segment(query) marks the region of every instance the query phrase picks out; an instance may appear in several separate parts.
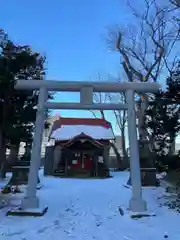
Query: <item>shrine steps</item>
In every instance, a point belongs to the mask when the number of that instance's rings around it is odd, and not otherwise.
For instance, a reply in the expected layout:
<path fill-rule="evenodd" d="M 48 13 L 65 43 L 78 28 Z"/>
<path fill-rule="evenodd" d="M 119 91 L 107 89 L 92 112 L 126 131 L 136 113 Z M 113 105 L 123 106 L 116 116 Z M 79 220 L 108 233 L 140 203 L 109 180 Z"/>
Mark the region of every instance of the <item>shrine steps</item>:
<path fill-rule="evenodd" d="M 66 177 L 83 178 L 93 178 L 95 177 L 100 178 L 98 177 L 103 178 L 108 178 L 109 176 L 109 169 L 107 168 L 102 168 L 99 172 L 98 176 L 94 175 L 93 177 L 92 173 L 88 170 L 82 169 L 77 170 L 74 172 L 69 171 L 67 176 L 64 169 L 65 168 L 60 168 L 56 170 L 53 174 L 53 176 L 58 177 Z"/>
<path fill-rule="evenodd" d="M 53 175 L 55 176 L 64 177 L 65 177 L 65 172 L 64 168 L 60 168 L 56 170 Z"/>
<path fill-rule="evenodd" d="M 105 177 L 109 177 L 109 169 L 108 168 L 104 168 L 103 171 L 103 176 Z"/>

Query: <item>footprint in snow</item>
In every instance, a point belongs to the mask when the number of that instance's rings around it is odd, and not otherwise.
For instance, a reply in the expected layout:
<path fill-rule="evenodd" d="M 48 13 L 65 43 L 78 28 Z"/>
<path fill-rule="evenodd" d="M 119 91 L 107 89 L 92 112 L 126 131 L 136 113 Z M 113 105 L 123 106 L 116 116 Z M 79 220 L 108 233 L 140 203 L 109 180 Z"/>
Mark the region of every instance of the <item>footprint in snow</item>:
<path fill-rule="evenodd" d="M 24 233 L 24 231 L 20 231 L 18 232 L 8 233 L 4 233 L 0 234 L 1 236 L 5 236 L 10 237 L 17 235 L 22 235 L 20 234 Z"/>
<path fill-rule="evenodd" d="M 60 223 L 59 220 L 55 220 L 54 223 L 53 221 L 54 227 L 57 227 L 55 228 L 59 227 Z"/>
<path fill-rule="evenodd" d="M 44 227 L 40 229 L 36 232 L 39 234 L 43 233 L 48 229 L 50 228 L 48 227 Z"/>
<path fill-rule="evenodd" d="M 102 224 L 102 220 L 100 216 L 98 215 L 94 215 L 95 217 L 95 222 L 97 227 L 100 227 Z"/>

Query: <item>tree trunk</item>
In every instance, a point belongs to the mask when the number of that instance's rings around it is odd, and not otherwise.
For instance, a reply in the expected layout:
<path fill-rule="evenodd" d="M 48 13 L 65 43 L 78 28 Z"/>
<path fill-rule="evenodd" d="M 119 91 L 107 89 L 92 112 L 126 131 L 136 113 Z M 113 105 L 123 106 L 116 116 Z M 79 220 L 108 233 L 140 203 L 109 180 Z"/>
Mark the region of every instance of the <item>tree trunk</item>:
<path fill-rule="evenodd" d="M 5 167 L 6 163 L 6 140 L 4 136 L 3 135 L 2 131 L 0 131 L 0 178 L 5 178 L 6 172 L 5 173 L 6 165 Z"/>
<path fill-rule="evenodd" d="M 125 137 L 124 129 L 121 129 L 121 135 L 122 141 L 122 145 L 123 159 L 123 163 L 125 164 L 123 164 L 125 167 L 128 166 L 129 158 L 128 160 L 128 155 L 126 150 Z"/>
<path fill-rule="evenodd" d="M 114 142 L 111 141 L 110 144 L 117 158 L 118 168 L 121 169 L 122 167 L 122 160 L 119 152 L 118 151 L 118 150 Z"/>
<path fill-rule="evenodd" d="M 146 110 L 148 107 L 148 97 L 145 95 L 141 95 L 141 102 L 138 117 L 138 121 L 139 139 L 139 143 L 140 159 L 140 163 L 141 167 L 146 168 L 153 168 L 154 166 L 154 156 L 152 152 L 151 142 L 149 138 L 146 126 L 145 119 L 145 114 Z"/>
<path fill-rule="evenodd" d="M 26 142 L 24 156 L 26 159 L 24 159 L 30 161 L 32 146 L 32 142 Z"/>
<path fill-rule="evenodd" d="M 175 138 L 170 137 L 171 141 L 169 151 L 168 153 L 170 157 L 171 156 L 175 154 L 175 149 L 176 151 L 175 146 Z"/>
<path fill-rule="evenodd" d="M 14 165 L 17 159 L 19 151 L 20 143 L 19 143 L 15 145 L 11 145 L 10 149 L 10 153 L 7 160 L 9 166 L 10 166 Z"/>
<path fill-rule="evenodd" d="M 2 105 L 1 116 L 1 121 L 0 138 L 0 178 L 5 178 L 6 176 L 6 151 L 7 141 L 5 133 L 6 131 L 6 127 L 8 116 L 9 108 L 9 104 L 8 100 L 10 93 L 8 90 L 4 96 L 4 101 Z"/>
<path fill-rule="evenodd" d="M 144 96 L 140 95 L 141 101 L 141 103 L 139 107 L 138 120 L 138 124 L 139 136 L 140 140 L 147 140 L 147 135 L 148 137 L 147 131 L 145 125 L 145 112 L 148 107 L 148 100 L 147 96 Z"/>

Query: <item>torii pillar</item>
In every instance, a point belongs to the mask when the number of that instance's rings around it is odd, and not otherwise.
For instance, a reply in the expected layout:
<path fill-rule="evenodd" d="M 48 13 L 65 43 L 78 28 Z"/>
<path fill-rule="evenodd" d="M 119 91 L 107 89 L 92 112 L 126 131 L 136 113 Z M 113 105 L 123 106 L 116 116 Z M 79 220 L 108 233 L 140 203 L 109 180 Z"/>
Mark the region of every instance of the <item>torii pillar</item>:
<path fill-rule="evenodd" d="M 33 139 L 32 152 L 31 157 L 31 161 L 28 179 L 28 183 L 26 191 L 25 196 L 22 200 L 21 205 L 19 209 L 10 210 L 7 214 L 8 215 L 23 215 L 30 216 L 28 215 L 37 216 L 42 216 L 47 211 L 48 207 L 40 204 L 39 199 L 36 194 L 37 190 L 37 186 L 39 177 L 38 174 L 41 161 L 41 150 L 43 133 L 44 129 L 45 119 L 45 102 L 47 99 L 47 90 L 45 87 L 41 87 L 39 92 L 38 103 L 35 126 L 35 131 Z"/>
<path fill-rule="evenodd" d="M 128 120 L 128 130 L 129 138 L 130 158 L 130 170 L 132 186 L 132 197 L 130 200 L 129 206 L 129 210 L 133 212 L 143 212 L 147 210 L 146 202 L 143 200 L 142 196 L 141 179 L 139 153 L 139 149 L 137 137 L 136 121 L 135 106 L 134 91 L 129 89 L 126 93 L 126 99 L 128 106 L 127 110 Z"/>

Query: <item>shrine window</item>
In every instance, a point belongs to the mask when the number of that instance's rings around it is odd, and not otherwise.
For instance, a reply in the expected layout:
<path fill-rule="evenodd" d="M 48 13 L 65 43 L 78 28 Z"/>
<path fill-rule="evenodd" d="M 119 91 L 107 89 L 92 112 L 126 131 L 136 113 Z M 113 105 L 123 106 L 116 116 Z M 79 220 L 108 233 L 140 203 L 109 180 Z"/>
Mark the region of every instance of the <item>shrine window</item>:
<path fill-rule="evenodd" d="M 72 164 L 75 165 L 79 162 L 76 160 L 72 160 Z"/>

